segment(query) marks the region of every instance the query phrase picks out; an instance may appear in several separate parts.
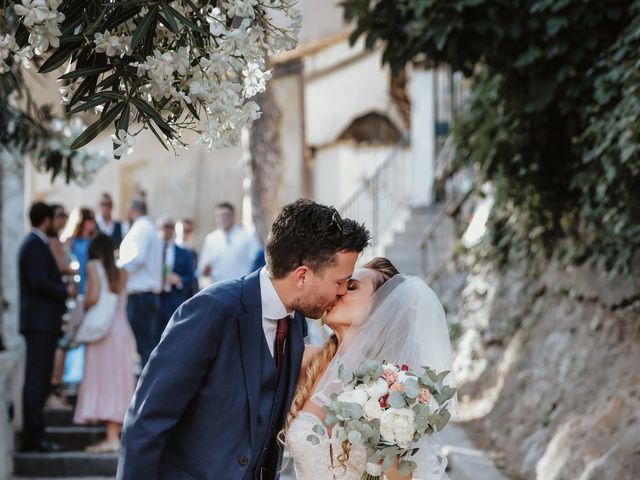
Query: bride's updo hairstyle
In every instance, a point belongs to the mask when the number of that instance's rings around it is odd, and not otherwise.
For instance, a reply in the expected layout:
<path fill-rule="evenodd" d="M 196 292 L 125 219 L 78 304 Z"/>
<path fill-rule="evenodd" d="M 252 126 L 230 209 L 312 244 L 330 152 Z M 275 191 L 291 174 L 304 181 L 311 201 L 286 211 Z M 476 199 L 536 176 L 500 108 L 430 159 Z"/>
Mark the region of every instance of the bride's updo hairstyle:
<path fill-rule="evenodd" d="M 335 355 L 339 346 L 337 338 L 334 333 L 327 341 L 322 348 L 312 359 L 306 370 L 305 380 L 303 384 L 299 385 L 294 396 L 283 430 L 279 433 L 278 438 L 283 445 L 286 439 L 286 434 L 291 424 L 298 414 L 300 410 L 310 398 L 314 387 L 322 374 L 325 370 Z M 388 280 L 399 273 L 395 266 L 388 259 L 381 257 L 376 257 L 365 264 L 362 268 L 371 269 L 377 273 L 377 281 L 374 287 L 374 292 L 378 289 Z"/>

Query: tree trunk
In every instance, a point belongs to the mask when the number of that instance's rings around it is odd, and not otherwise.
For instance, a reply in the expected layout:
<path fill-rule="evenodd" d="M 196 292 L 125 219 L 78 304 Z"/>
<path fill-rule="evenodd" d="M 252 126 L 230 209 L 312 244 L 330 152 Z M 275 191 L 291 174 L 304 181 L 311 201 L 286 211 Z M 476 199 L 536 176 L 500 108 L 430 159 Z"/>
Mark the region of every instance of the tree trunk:
<path fill-rule="evenodd" d="M 258 236 L 263 243 L 266 241 L 271 225 L 278 213 L 282 203 L 282 158 L 279 129 L 281 114 L 269 87 L 265 92 L 256 96 L 256 100 L 262 112 L 262 116 L 254 122 L 250 132 L 248 142 L 247 167 L 247 174 L 250 181 L 250 196 L 252 211 L 252 219 Z"/>

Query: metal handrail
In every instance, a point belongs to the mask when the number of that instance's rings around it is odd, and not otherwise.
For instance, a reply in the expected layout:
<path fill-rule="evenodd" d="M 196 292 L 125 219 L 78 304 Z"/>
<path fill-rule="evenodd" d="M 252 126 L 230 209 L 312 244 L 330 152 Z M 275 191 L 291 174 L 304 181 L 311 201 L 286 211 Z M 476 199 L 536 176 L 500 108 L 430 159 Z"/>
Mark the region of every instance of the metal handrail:
<path fill-rule="evenodd" d="M 370 176 L 364 179 L 355 191 L 342 205 L 339 209 L 341 215 L 363 222 L 370 228 L 374 245 L 378 242 L 392 223 L 392 219 L 408 204 L 409 194 L 409 183 L 410 153 L 406 148 L 409 144 L 409 139 L 406 135 L 398 141 L 389 155 L 375 170 Z"/>

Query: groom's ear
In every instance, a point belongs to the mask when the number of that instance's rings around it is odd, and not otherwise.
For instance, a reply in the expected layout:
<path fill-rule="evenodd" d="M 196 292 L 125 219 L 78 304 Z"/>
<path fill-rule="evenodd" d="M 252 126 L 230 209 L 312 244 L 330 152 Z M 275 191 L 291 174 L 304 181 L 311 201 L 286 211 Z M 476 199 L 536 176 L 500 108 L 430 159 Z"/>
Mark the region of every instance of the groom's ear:
<path fill-rule="evenodd" d="M 300 288 L 304 287 L 305 283 L 307 282 L 309 273 L 310 271 L 308 267 L 303 265 L 296 268 L 292 273 L 293 277 L 296 287 Z"/>

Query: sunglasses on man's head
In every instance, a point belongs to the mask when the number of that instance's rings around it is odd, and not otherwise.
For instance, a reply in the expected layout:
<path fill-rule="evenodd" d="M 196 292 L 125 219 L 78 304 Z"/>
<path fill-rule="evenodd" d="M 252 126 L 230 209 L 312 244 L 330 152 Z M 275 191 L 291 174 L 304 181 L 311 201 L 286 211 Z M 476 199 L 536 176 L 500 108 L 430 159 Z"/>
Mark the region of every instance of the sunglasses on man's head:
<path fill-rule="evenodd" d="M 300 255 L 299 260 L 299 265 L 302 266 L 305 255 L 311 250 L 322 237 L 324 234 L 328 233 L 329 229 L 333 228 L 337 229 L 340 233 L 344 233 L 344 226 L 343 221 L 340 215 L 337 210 L 333 207 L 331 207 L 332 213 L 331 219 L 329 224 L 324 227 L 320 232 L 318 232 L 317 240 L 311 243 L 307 249 Z"/>

